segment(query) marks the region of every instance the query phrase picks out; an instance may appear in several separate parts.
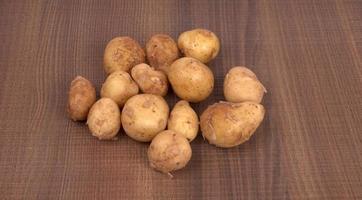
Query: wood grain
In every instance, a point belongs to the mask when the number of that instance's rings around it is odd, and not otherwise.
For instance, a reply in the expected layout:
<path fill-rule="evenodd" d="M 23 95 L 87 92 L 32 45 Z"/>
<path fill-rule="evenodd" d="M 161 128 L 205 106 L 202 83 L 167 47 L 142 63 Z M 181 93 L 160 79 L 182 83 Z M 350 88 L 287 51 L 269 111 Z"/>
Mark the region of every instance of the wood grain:
<path fill-rule="evenodd" d="M 362 2 L 358 0 L 307 0 L 177 1 L 117 1 L 75 0 L 53 1 L 1 0 L 0 5 L 0 191 L 1 199 L 362 199 L 362 38 Z M 171 180 L 149 168 L 146 155 L 147 145 L 135 142 L 121 133 L 120 140 L 111 142 L 101 142 L 90 135 L 85 123 L 75 123 L 68 119 L 65 112 L 67 91 L 71 80 L 77 75 L 85 76 L 96 85 L 98 91 L 106 76 L 102 68 L 102 55 L 106 43 L 115 36 L 126 35 L 133 37 L 144 45 L 148 38 L 157 33 L 166 33 L 176 38 L 181 32 L 196 27 L 203 27 L 212 30 L 220 37 L 222 46 L 219 56 L 209 64 L 215 75 L 216 87 L 212 95 L 204 102 L 192 105 L 199 114 L 209 105 L 223 99 L 222 86 L 224 76 L 230 67 L 243 64 L 254 70 L 268 90 L 263 103 L 267 109 L 266 118 L 250 141 L 234 149 L 220 149 L 207 144 L 200 136 L 192 143 L 193 156 L 187 168 L 174 173 L 175 178 Z M 172 107 L 177 99 L 172 93 L 166 97 Z"/>

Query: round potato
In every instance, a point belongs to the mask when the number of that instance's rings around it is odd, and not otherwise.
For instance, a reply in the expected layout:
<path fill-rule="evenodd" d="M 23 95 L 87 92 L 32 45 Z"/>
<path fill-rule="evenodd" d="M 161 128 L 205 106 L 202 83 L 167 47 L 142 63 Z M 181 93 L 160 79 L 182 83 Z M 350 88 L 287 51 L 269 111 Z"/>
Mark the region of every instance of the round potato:
<path fill-rule="evenodd" d="M 194 140 L 194 139 L 197 135 L 199 128 L 199 122 L 198 117 L 195 111 L 193 110 L 188 102 L 184 100 L 180 100 L 182 101 L 177 102 L 171 112 L 170 115 L 168 122 L 168 130 L 172 130 L 183 135 L 184 136 L 190 141 Z"/>
<path fill-rule="evenodd" d="M 120 111 L 117 105 L 112 99 L 108 98 L 102 98 L 96 102 L 92 107 L 89 112 L 87 122 L 88 127 L 92 134 L 94 136 L 101 140 L 106 140 L 113 139 L 117 134 L 120 128 L 121 121 L 120 116 Z"/>
<path fill-rule="evenodd" d="M 219 51 L 220 47 L 220 43 L 218 37 L 212 32 L 208 30 L 204 29 L 195 29 L 188 31 L 184 32 L 179 36 L 178 41 L 178 46 L 183 54 L 188 57 L 192 57 L 197 59 L 204 63 L 208 62 L 216 57 Z"/>
<path fill-rule="evenodd" d="M 264 117 L 265 112 L 264 107 L 260 104 L 253 102 L 232 103 L 228 102 L 219 102 L 221 103 L 216 103 L 208 107 L 202 114 L 200 118 L 200 125 L 203 137 L 208 140 L 210 144 L 214 144 L 215 146 L 227 148 L 232 147 L 239 145 L 248 140 L 255 131 L 262 121 Z"/>
<path fill-rule="evenodd" d="M 166 76 L 162 71 L 158 71 L 148 65 L 143 63 L 143 64 L 136 65 L 136 66 L 132 68 L 131 73 L 132 77 L 136 82 L 143 93 L 153 94 L 157 95 L 164 96 L 167 94 L 168 88 L 168 81 Z"/>
<path fill-rule="evenodd" d="M 96 91 L 94 87 L 90 81 L 81 76 L 77 76 L 71 83 L 70 89 L 68 94 L 68 98 L 67 111 L 70 118 L 75 121 L 81 121 L 86 120 L 89 110 L 96 100 Z"/>
<path fill-rule="evenodd" d="M 176 43 L 169 35 L 161 34 L 157 34 L 153 36 L 152 36 L 148 42 L 146 44 L 146 52 L 147 58 L 151 66 L 159 70 L 161 70 L 167 73 L 169 67 L 175 60 L 179 58 L 179 51 Z"/>
<path fill-rule="evenodd" d="M 127 100 L 131 97 L 137 94 L 138 94 L 139 90 L 138 85 L 133 81 L 131 77 L 127 72 L 121 71 L 115 71 L 107 77 L 107 78 L 103 84 L 101 90 L 101 97 L 106 97 L 110 98 L 115 101 L 118 105 L 118 106 L 122 107 Z"/>
<path fill-rule="evenodd" d="M 146 142 L 150 141 L 160 132 L 166 128 L 169 112 L 169 108 L 165 100 L 161 96 L 149 94 L 140 94 L 132 97 L 127 101 L 123 108 L 121 120 L 123 128 L 128 136 L 137 141 Z"/>
<path fill-rule="evenodd" d="M 211 93 L 213 89 L 214 85 L 214 77 L 212 71 L 205 65 L 196 59 L 188 57 L 177 59 L 171 66 L 168 74 L 168 78 L 173 89 L 177 96 L 187 101 L 192 102 L 199 102 L 207 98 Z"/>
<path fill-rule="evenodd" d="M 236 103 L 241 102 L 248 101 L 252 101 L 257 103 L 261 102 L 266 91 L 265 87 L 262 84 L 257 78 L 255 74 L 249 69 L 245 67 L 241 67 L 237 66 L 239 67 L 234 67 L 230 69 L 226 76 L 224 80 L 224 95 L 227 101 Z"/>
<path fill-rule="evenodd" d="M 192 154 L 192 150 L 190 145 L 186 138 L 180 134 L 174 131 L 170 130 L 166 130 L 158 134 L 152 141 L 149 147 L 148 152 L 148 157 L 150 165 L 154 169 L 164 173 L 167 173 L 172 176 L 169 172 L 185 167 L 191 158 Z"/>
<path fill-rule="evenodd" d="M 127 72 L 133 67 L 138 64 L 145 62 L 145 52 L 141 47 L 136 41 L 129 37 L 116 37 L 110 41 L 107 45 L 105 49 L 104 56 L 104 68 L 107 74 L 111 73 L 118 70 L 127 71 Z"/>

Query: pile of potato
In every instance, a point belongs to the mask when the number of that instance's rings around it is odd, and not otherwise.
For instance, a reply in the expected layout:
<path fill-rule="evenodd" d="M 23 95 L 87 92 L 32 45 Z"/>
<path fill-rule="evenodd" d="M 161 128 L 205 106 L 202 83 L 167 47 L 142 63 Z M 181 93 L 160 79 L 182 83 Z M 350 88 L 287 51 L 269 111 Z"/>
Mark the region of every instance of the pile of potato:
<path fill-rule="evenodd" d="M 96 101 L 96 91 L 91 82 L 78 75 L 71 83 L 68 99 L 67 110 L 71 119 L 75 121 L 82 121 L 86 120 L 91 134 L 101 140 L 110 140 L 115 139 L 121 127 L 130 138 L 142 142 L 151 142 L 148 151 L 148 158 L 151 167 L 157 170 L 170 175 L 170 172 L 185 167 L 191 158 L 192 152 L 190 143 L 198 135 L 200 123 L 202 135 L 209 143 L 219 147 L 227 148 L 237 146 L 248 140 L 263 120 L 265 112 L 264 108 L 260 103 L 266 90 L 255 74 L 249 69 L 245 67 L 234 67 L 229 70 L 224 80 L 224 95 L 226 100 L 209 106 L 200 116 L 200 122 L 197 114 L 188 102 L 196 103 L 204 100 L 212 93 L 214 86 L 214 74 L 206 64 L 217 56 L 221 47 L 218 37 L 212 32 L 204 29 L 195 29 L 182 33 L 179 37 L 177 43 L 169 36 L 164 34 L 158 34 L 151 37 L 147 43 L 144 51 L 137 41 L 129 37 L 116 37 L 107 44 L 104 54 L 104 69 L 108 75 L 101 88 L 100 99 Z M 171 111 L 163 96 L 167 94 L 170 85 L 174 92 L 181 100 L 177 102 Z"/>

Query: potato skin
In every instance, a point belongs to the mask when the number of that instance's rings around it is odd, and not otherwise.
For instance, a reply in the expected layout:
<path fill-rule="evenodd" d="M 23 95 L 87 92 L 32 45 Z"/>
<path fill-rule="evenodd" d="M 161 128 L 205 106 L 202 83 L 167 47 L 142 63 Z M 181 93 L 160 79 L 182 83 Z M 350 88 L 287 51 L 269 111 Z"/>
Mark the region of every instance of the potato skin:
<path fill-rule="evenodd" d="M 141 46 L 133 39 L 129 37 L 116 37 L 110 41 L 107 45 L 105 49 L 103 62 L 106 73 L 109 74 L 115 71 L 120 70 L 128 72 L 131 68 L 138 64 L 145 62 L 145 53 Z"/>
<path fill-rule="evenodd" d="M 176 103 L 170 114 L 170 116 L 168 122 L 168 130 L 172 130 L 183 135 L 184 136 L 190 141 L 194 140 L 197 135 L 199 128 L 199 120 L 197 115 L 195 111 L 193 110 L 188 102 L 184 100 L 180 100 L 180 101 Z"/>
<path fill-rule="evenodd" d="M 204 63 L 206 63 L 210 61 L 216 57 L 220 49 L 220 43 L 218 37 L 212 32 L 208 30 L 204 29 L 195 29 L 188 31 L 184 32 L 179 36 L 178 41 L 178 46 L 183 54 L 188 57 L 192 57 L 197 59 Z"/>
<path fill-rule="evenodd" d="M 168 87 L 168 83 L 167 76 L 162 71 L 158 71 L 146 64 L 142 63 L 132 68 L 131 73 L 132 77 L 138 85 L 141 90 L 143 93 L 152 94 L 163 96 L 167 95 Z"/>
<path fill-rule="evenodd" d="M 185 57 L 177 60 L 172 64 L 169 71 L 168 76 L 169 81 L 174 91 L 178 97 L 187 101 L 192 102 L 199 102 L 207 98 L 211 93 L 213 89 L 214 85 L 214 77 L 212 71 L 205 65 L 196 59 L 189 57 Z"/>
<path fill-rule="evenodd" d="M 164 173 L 168 173 L 172 171 L 178 170 L 186 166 L 191 158 L 192 154 L 192 150 L 190 145 L 186 138 L 180 134 L 174 131 L 170 130 L 165 130 L 157 135 L 152 141 L 149 147 L 148 152 L 148 157 L 150 165 L 154 169 Z"/>
<path fill-rule="evenodd" d="M 101 91 L 101 97 L 106 97 L 110 98 L 116 102 L 119 107 L 122 107 L 127 100 L 131 97 L 137 94 L 138 94 L 139 90 L 138 85 L 133 81 L 131 77 L 127 72 L 121 71 L 115 71 L 108 76 L 102 86 Z"/>
<path fill-rule="evenodd" d="M 229 70 L 225 77 L 224 82 L 224 95 L 226 100 L 230 102 L 239 103 L 237 102 L 252 101 L 258 103 L 262 101 L 264 94 L 266 91 L 265 87 L 262 84 L 257 78 L 255 74 L 248 68 L 244 67 L 237 66 Z"/>
<path fill-rule="evenodd" d="M 227 148 L 236 146 L 241 144 L 248 140 L 255 131 L 262 121 L 264 117 L 265 112 L 264 107 L 260 104 L 253 102 L 232 103 L 228 102 L 220 102 L 212 105 L 207 108 L 202 114 L 200 118 L 200 125 L 203 137 L 209 141 L 209 143 L 219 147 Z"/>
<path fill-rule="evenodd" d="M 94 136 L 101 140 L 106 140 L 113 139 L 117 134 L 120 128 L 121 121 L 120 120 L 120 111 L 118 106 L 112 99 L 108 98 L 101 98 L 94 104 L 89 112 L 88 117 L 87 124 L 93 136 Z"/>
<path fill-rule="evenodd" d="M 175 60 L 179 58 L 180 54 L 176 43 L 169 35 L 163 34 L 157 34 L 153 36 L 152 36 L 148 42 L 146 44 L 146 52 L 147 58 L 151 66 L 166 73 L 167 73 L 169 67 Z"/>
<path fill-rule="evenodd" d="M 121 120 L 123 128 L 128 136 L 137 141 L 146 142 L 150 141 L 160 132 L 166 128 L 169 112 L 169 108 L 165 100 L 161 96 L 149 94 L 140 94 L 132 97 L 127 101 L 123 108 L 122 113 Z"/>
<path fill-rule="evenodd" d="M 69 88 L 68 98 L 67 111 L 70 118 L 74 121 L 81 121 L 86 120 L 89 111 L 92 105 L 95 103 L 96 99 L 96 91 L 92 83 L 83 77 L 81 76 L 77 76 L 71 83 L 70 90 Z"/>

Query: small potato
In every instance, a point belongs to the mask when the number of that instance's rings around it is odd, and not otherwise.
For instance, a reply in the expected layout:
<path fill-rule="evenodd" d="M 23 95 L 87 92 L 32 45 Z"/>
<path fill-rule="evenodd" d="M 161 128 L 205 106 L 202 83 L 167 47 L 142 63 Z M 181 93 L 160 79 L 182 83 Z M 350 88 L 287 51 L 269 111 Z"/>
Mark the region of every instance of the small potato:
<path fill-rule="evenodd" d="M 164 96 L 167 94 L 168 88 L 168 83 L 166 75 L 161 71 L 158 71 L 146 64 L 142 63 L 132 68 L 131 73 L 132 77 L 136 82 L 143 93 L 153 94 L 157 95 Z"/>
<path fill-rule="evenodd" d="M 169 108 L 165 100 L 161 96 L 149 94 L 140 94 L 130 98 L 123 107 L 121 121 L 122 121 L 122 125 L 127 135 L 137 141 L 146 142 L 151 141 L 158 133 L 166 128 L 169 112 Z"/>
<path fill-rule="evenodd" d="M 184 136 L 190 141 L 194 140 L 194 139 L 197 135 L 199 128 L 199 122 L 198 117 L 195 111 L 193 110 L 188 102 L 184 100 L 180 100 L 182 101 L 177 102 L 174 107 L 170 114 L 170 116 L 168 122 L 168 130 L 172 130 L 183 135 Z"/>
<path fill-rule="evenodd" d="M 240 66 L 231 68 L 226 75 L 224 82 L 224 95 L 227 101 L 236 103 L 241 102 L 248 101 L 252 101 L 257 103 L 261 102 L 266 91 L 265 87 L 262 84 L 257 78 L 255 74 L 249 69 L 245 67 L 238 67 Z"/>
<path fill-rule="evenodd" d="M 220 102 L 212 105 L 207 108 L 202 114 L 200 118 L 200 125 L 203 137 L 208 140 L 210 144 L 214 144 L 215 146 L 227 148 L 232 147 L 239 145 L 248 140 L 255 131 L 262 121 L 264 117 L 265 112 L 264 107 L 260 104 L 253 102 L 232 103 L 228 102 Z"/>
<path fill-rule="evenodd" d="M 110 41 L 107 45 L 105 49 L 104 56 L 104 68 L 107 74 L 111 73 L 118 70 L 127 71 L 127 72 L 133 67 L 138 64 L 145 62 L 145 53 L 141 46 L 136 41 L 129 37 L 116 37 Z"/>
<path fill-rule="evenodd" d="M 148 42 L 146 44 L 146 52 L 147 58 L 151 66 L 157 69 L 157 70 L 161 70 L 167 73 L 169 67 L 175 60 L 179 58 L 179 51 L 176 43 L 169 35 L 161 34 L 157 34 L 153 36 L 152 36 Z"/>
<path fill-rule="evenodd" d="M 192 150 L 190 145 L 186 138 L 180 134 L 174 131 L 170 130 L 166 130 L 158 134 L 152 141 L 149 147 L 148 152 L 148 157 L 150 165 L 154 169 L 164 173 L 167 173 L 172 176 L 170 173 L 171 172 L 185 167 L 191 158 L 192 154 Z"/>
<path fill-rule="evenodd" d="M 81 76 L 77 76 L 71 83 L 70 89 L 68 95 L 67 113 L 68 112 L 70 118 L 75 121 L 81 121 L 86 120 L 89 110 L 96 100 L 96 91 L 94 87 L 91 82 Z"/>
<path fill-rule="evenodd" d="M 106 97 L 110 98 L 115 101 L 118 105 L 120 107 L 122 107 L 127 100 L 131 97 L 137 94 L 138 94 L 139 90 L 138 85 L 133 81 L 131 77 L 127 72 L 121 71 L 116 71 L 109 75 L 103 84 L 101 90 L 101 97 Z"/>
<path fill-rule="evenodd" d="M 96 102 L 92 107 L 88 115 L 87 124 L 93 136 L 97 137 L 98 139 L 103 140 L 113 139 L 117 134 L 120 128 L 121 121 L 120 116 L 120 111 L 117 105 L 112 99 L 108 98 L 102 98 Z"/>
<path fill-rule="evenodd" d="M 179 36 L 178 41 L 178 46 L 183 54 L 188 57 L 192 57 L 197 59 L 204 63 L 206 63 L 210 61 L 216 57 L 219 51 L 220 47 L 220 43 L 218 37 L 212 32 L 208 30 L 204 29 L 196 29 L 184 32 Z"/>
<path fill-rule="evenodd" d="M 173 89 L 177 96 L 187 101 L 192 102 L 199 102 L 207 98 L 211 93 L 213 89 L 214 85 L 214 77 L 212 71 L 205 65 L 196 59 L 188 57 L 177 59 L 171 66 L 168 74 L 168 78 Z"/>

